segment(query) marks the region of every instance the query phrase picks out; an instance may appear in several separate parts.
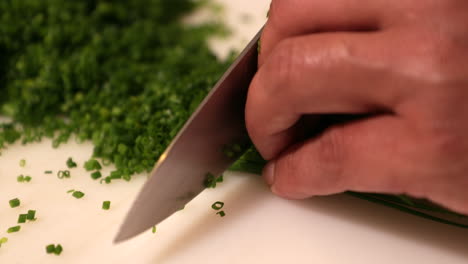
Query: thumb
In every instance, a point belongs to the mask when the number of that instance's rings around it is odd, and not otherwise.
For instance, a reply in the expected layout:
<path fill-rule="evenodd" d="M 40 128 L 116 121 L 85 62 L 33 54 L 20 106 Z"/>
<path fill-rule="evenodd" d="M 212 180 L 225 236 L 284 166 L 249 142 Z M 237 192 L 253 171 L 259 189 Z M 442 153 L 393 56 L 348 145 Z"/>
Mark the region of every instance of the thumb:
<path fill-rule="evenodd" d="M 382 115 L 329 128 L 319 136 L 293 146 L 268 163 L 263 172 L 264 177 L 274 193 L 285 198 L 299 199 L 317 195 L 325 195 L 339 193 L 348 190 L 370 192 L 405 193 L 413 180 L 405 176 L 406 169 L 410 163 L 412 151 L 407 151 L 415 145 L 414 141 L 410 139 L 402 121 L 398 117 L 389 115 Z"/>

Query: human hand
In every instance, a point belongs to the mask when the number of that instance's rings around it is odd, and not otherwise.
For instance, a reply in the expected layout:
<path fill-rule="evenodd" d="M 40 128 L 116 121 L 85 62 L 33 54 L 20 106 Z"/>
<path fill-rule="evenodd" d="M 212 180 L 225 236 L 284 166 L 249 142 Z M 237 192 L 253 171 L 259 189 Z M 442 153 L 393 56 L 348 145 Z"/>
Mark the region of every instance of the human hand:
<path fill-rule="evenodd" d="M 389 1 L 385 0 L 273 0 L 268 21 L 262 35 L 259 69 L 250 86 L 246 108 L 247 129 L 257 149 L 269 162 L 263 173 L 273 192 L 283 197 L 296 199 L 342 192 L 346 190 L 400 194 L 408 194 L 414 197 L 426 198 L 462 213 L 468 212 L 468 0 Z M 371 114 L 365 118 L 330 127 L 318 136 L 298 142 L 298 135 L 304 132 L 298 122 L 303 115 L 336 114 Z"/>

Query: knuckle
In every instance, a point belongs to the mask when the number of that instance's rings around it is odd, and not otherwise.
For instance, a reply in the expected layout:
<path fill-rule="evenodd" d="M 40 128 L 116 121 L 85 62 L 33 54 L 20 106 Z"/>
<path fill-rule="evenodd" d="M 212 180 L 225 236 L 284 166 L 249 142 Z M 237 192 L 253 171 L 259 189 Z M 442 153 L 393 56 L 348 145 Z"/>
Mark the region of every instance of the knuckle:
<path fill-rule="evenodd" d="M 280 42 L 274 49 L 268 61 L 268 66 L 267 70 L 269 77 L 267 81 L 274 83 L 270 83 L 264 88 L 271 89 L 270 93 L 275 94 L 290 84 L 294 77 L 295 69 L 298 65 L 297 66 L 297 61 L 301 59 L 299 52 L 299 48 L 296 42 L 290 39 L 285 39 Z"/>

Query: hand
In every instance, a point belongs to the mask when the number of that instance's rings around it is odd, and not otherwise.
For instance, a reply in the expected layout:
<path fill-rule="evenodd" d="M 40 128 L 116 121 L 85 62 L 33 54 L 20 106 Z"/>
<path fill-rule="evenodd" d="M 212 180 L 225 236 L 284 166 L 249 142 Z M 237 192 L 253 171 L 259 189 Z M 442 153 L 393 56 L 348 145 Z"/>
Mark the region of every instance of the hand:
<path fill-rule="evenodd" d="M 427 198 L 453 210 L 468 214 L 468 0 L 452 0 L 391 1 L 383 0 L 273 0 L 268 21 L 262 35 L 259 69 L 250 86 L 246 108 L 246 121 L 250 136 L 263 157 L 269 161 L 263 173 L 273 192 L 283 197 L 296 199 L 342 192 L 346 190 L 400 194 L 408 194 L 414 197 Z M 305 115 L 336 114 L 369 114 L 364 118 L 330 127 L 318 136 L 298 142 L 302 129 L 298 121 Z"/>

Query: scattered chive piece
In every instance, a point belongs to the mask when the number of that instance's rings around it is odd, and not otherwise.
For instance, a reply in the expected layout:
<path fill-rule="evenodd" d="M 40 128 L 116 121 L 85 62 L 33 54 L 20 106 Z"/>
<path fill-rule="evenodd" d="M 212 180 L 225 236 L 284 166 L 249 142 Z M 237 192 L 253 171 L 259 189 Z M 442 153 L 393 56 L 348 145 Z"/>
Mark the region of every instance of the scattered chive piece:
<path fill-rule="evenodd" d="M 56 255 L 60 255 L 63 250 L 62 246 L 60 245 L 62 244 L 57 244 L 56 248 L 55 246 L 54 254 Z"/>
<path fill-rule="evenodd" d="M 20 204 L 20 200 L 17 198 L 10 200 L 9 203 L 10 207 L 13 208 L 18 207 Z"/>
<path fill-rule="evenodd" d="M 96 171 L 91 174 L 91 178 L 95 180 L 101 178 L 102 176 L 101 172 L 100 171 Z"/>
<path fill-rule="evenodd" d="M 75 191 L 74 189 L 71 189 L 67 191 L 67 193 L 71 193 Z"/>
<path fill-rule="evenodd" d="M 104 201 L 102 205 L 102 209 L 105 210 L 109 210 L 110 208 L 110 206 L 111 202 L 109 201 Z"/>
<path fill-rule="evenodd" d="M 47 174 L 51 174 L 54 173 L 50 170 L 48 170 L 43 173 Z"/>
<path fill-rule="evenodd" d="M 36 212 L 35 210 L 28 210 L 27 215 L 27 219 L 32 221 L 36 220 L 35 216 Z"/>
<path fill-rule="evenodd" d="M 152 228 L 152 232 L 153 234 L 156 233 L 157 229 L 156 226 L 153 226 Z"/>
<path fill-rule="evenodd" d="M 225 216 L 225 212 L 223 211 L 218 211 L 220 212 L 215 213 L 221 216 L 219 217 L 224 217 Z"/>
<path fill-rule="evenodd" d="M 46 252 L 49 254 L 51 254 L 55 252 L 55 245 L 53 244 L 49 244 L 51 245 L 47 245 L 46 248 Z"/>
<path fill-rule="evenodd" d="M 84 168 L 88 171 L 96 170 L 100 170 L 102 168 L 99 162 L 95 159 L 91 159 L 87 161 L 86 161 L 84 165 Z"/>
<path fill-rule="evenodd" d="M 71 157 L 69 157 L 66 163 L 68 168 L 71 168 L 69 169 L 77 167 L 76 161 L 75 163 Z"/>
<path fill-rule="evenodd" d="M 223 202 L 218 201 L 212 204 L 212 208 L 215 210 L 219 210 L 223 208 L 224 204 Z"/>
<path fill-rule="evenodd" d="M 30 182 L 32 178 L 31 176 L 25 176 L 24 179 L 25 182 Z"/>
<path fill-rule="evenodd" d="M 24 182 L 25 181 L 25 177 L 23 175 L 19 175 L 18 177 L 17 175 L 17 182 Z"/>
<path fill-rule="evenodd" d="M 9 228 L 8 227 L 7 233 L 12 233 L 20 231 L 21 227 L 22 226 L 14 226 Z"/>
<path fill-rule="evenodd" d="M 25 223 L 27 219 L 27 216 L 29 215 L 25 214 L 20 214 L 18 218 L 18 221 L 16 222 L 21 223 Z"/>
<path fill-rule="evenodd" d="M 26 160 L 22 159 L 21 159 L 19 163 L 20 167 L 25 167 L 26 165 Z"/>
<path fill-rule="evenodd" d="M 70 171 L 66 170 L 64 171 L 60 171 L 57 173 L 57 177 L 60 179 L 66 178 L 70 178 Z"/>
<path fill-rule="evenodd" d="M 72 196 L 78 199 L 80 199 L 86 195 L 82 192 L 80 191 L 74 191 L 72 194 Z"/>
<path fill-rule="evenodd" d="M 222 182 L 223 180 L 223 176 L 216 177 L 212 174 L 211 173 L 207 173 L 206 176 L 204 183 L 203 183 L 206 188 L 215 188 L 217 184 L 217 182 Z"/>
<path fill-rule="evenodd" d="M 0 240 L 0 248 L 2 245 L 3 244 L 5 243 L 8 242 L 8 238 L 6 237 L 2 237 Z"/>

